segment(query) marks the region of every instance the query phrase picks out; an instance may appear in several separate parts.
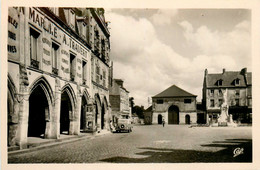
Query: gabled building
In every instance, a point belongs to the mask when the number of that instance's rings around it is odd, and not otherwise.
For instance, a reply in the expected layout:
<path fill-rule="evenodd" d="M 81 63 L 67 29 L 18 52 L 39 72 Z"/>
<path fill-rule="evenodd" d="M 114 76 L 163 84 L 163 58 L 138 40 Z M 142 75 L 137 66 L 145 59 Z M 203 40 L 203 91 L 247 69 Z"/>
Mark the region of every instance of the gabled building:
<path fill-rule="evenodd" d="M 197 96 L 190 93 L 180 88 L 175 85 L 173 85 L 168 88 L 160 93 L 152 97 L 153 109 L 153 118 L 152 123 L 155 124 L 161 124 L 163 119 L 165 120 L 166 124 L 195 124 L 197 123 L 196 102 L 196 98 Z"/>
<path fill-rule="evenodd" d="M 131 118 L 130 108 L 129 103 L 129 91 L 125 89 L 125 88 L 123 85 L 124 81 L 120 79 L 113 79 L 113 81 L 112 85 L 109 90 L 109 101 L 111 105 L 111 113 L 113 122 L 114 122 L 118 121 L 115 119 L 119 118 L 120 114 L 128 115 L 129 118 Z"/>
<path fill-rule="evenodd" d="M 110 118 L 108 82 L 110 41 L 109 39 L 110 35 L 104 17 L 104 9 L 96 8 L 58 8 L 36 7 L 8 7 L 8 39 L 7 46 L 8 58 L 8 99 L 8 146 L 12 146 L 17 145 L 25 148 L 29 137 L 37 137 L 58 139 L 62 135 L 77 135 L 82 131 L 88 130 L 92 131 L 106 129 Z"/>
<path fill-rule="evenodd" d="M 222 73 L 218 73 L 210 74 L 208 73 L 207 69 L 205 70 L 203 86 L 203 93 L 202 100 L 207 116 L 207 123 L 217 123 L 217 121 L 221 111 L 221 106 L 223 102 L 223 95 L 226 90 L 227 92 L 227 101 L 229 108 L 228 112 L 232 115 L 234 122 L 241 123 L 252 123 L 252 73 L 247 71 L 246 67 L 240 71 L 226 71 L 224 68 Z"/>
<path fill-rule="evenodd" d="M 152 109 L 153 109 L 151 105 L 150 107 L 149 107 L 145 110 L 144 111 L 144 124 L 148 125 L 152 124 L 152 118 L 153 114 Z"/>

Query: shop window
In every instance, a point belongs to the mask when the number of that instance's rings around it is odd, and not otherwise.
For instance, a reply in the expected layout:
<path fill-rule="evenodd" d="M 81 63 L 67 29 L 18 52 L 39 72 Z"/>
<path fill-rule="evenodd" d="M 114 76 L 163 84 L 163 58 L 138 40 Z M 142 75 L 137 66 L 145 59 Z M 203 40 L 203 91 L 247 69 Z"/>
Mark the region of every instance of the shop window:
<path fill-rule="evenodd" d="M 36 67 L 34 68 L 39 68 L 39 50 L 38 52 L 39 41 L 38 43 L 39 39 L 40 33 L 31 28 L 30 29 L 30 52 L 31 66 Z"/>
<path fill-rule="evenodd" d="M 52 44 L 51 54 L 52 60 L 52 72 L 57 75 L 58 75 L 58 52 L 59 46 L 57 44 L 53 43 Z"/>

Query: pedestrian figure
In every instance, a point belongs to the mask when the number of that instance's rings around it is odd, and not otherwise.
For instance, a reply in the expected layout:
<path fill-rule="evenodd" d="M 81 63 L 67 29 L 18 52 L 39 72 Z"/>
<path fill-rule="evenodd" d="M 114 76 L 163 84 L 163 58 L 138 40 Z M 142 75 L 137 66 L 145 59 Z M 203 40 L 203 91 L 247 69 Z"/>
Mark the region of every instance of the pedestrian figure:
<path fill-rule="evenodd" d="M 114 128 L 112 120 L 110 120 L 110 130 L 112 133 Z"/>
<path fill-rule="evenodd" d="M 165 123 L 164 118 L 162 122 L 163 126 L 164 128 Z"/>

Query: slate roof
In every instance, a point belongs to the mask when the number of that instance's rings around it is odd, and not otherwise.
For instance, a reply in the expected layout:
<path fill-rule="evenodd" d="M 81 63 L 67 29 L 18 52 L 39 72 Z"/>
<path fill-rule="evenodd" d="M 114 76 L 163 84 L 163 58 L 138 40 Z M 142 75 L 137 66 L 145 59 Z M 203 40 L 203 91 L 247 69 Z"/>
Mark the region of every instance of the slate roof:
<path fill-rule="evenodd" d="M 169 97 L 196 97 L 196 95 L 194 95 L 180 88 L 175 85 L 173 85 L 171 86 L 165 90 L 158 94 L 152 97 L 154 98 Z"/>
<path fill-rule="evenodd" d="M 214 74 L 207 74 L 206 77 L 206 87 L 246 87 L 245 76 L 240 73 L 242 72 L 238 71 L 225 71 L 224 73 Z M 251 73 L 247 73 L 247 80 L 250 84 L 251 82 Z M 235 85 L 234 83 L 235 79 L 239 79 L 240 80 L 240 84 L 239 85 Z M 222 80 L 222 85 L 220 86 L 217 85 L 217 81 L 219 80 Z"/>
<path fill-rule="evenodd" d="M 152 106 L 151 106 L 147 108 L 144 112 L 151 112 L 152 110 Z"/>

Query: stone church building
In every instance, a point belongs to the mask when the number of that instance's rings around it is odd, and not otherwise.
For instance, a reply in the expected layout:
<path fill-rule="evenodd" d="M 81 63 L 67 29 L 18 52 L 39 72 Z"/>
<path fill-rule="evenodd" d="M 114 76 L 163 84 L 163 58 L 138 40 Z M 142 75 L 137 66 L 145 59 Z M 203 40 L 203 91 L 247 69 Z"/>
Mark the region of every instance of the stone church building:
<path fill-rule="evenodd" d="M 196 98 L 197 96 L 190 93 L 180 88 L 175 85 L 172 85 L 172 86 L 168 88 L 160 93 L 152 97 L 152 107 L 153 105 L 152 122 L 154 124 L 162 124 L 163 119 L 164 120 L 166 124 L 196 124 L 197 122 L 196 102 Z"/>
<path fill-rule="evenodd" d="M 109 55 L 110 47 L 110 36 L 104 16 L 104 9 L 88 8 L 47 8 L 21 7 L 17 8 L 11 7 L 8 10 L 8 42 L 7 46 L 8 58 L 8 96 L 7 100 L 8 128 L 8 146 L 18 145 L 22 148 L 27 146 L 28 137 L 33 137 L 59 139 L 61 134 L 66 135 L 77 135 L 83 131 L 94 131 L 106 130 L 109 125 L 110 113 L 109 94 L 110 68 L 110 59 Z"/>

